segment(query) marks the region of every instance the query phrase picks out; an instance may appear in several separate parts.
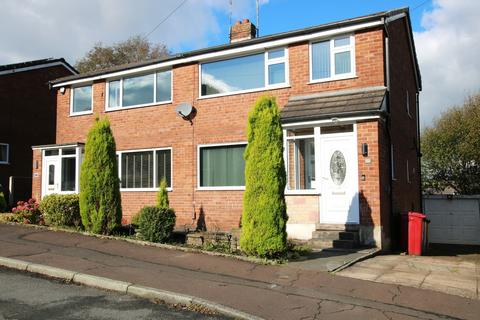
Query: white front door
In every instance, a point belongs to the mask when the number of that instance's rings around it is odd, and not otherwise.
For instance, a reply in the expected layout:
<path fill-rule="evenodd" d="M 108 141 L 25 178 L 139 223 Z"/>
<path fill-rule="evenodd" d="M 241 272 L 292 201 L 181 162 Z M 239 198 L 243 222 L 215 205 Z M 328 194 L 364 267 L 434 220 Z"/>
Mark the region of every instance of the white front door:
<path fill-rule="evenodd" d="M 321 171 L 321 203 L 320 222 L 327 224 L 359 224 L 358 174 L 357 147 L 356 132 L 347 132 L 327 134 L 322 134 L 320 140 L 320 145 L 321 161 L 320 165 Z"/>
<path fill-rule="evenodd" d="M 44 165 L 44 170 L 42 174 L 43 180 L 43 196 L 55 193 L 59 193 L 60 189 L 60 157 L 44 157 L 45 164 Z"/>

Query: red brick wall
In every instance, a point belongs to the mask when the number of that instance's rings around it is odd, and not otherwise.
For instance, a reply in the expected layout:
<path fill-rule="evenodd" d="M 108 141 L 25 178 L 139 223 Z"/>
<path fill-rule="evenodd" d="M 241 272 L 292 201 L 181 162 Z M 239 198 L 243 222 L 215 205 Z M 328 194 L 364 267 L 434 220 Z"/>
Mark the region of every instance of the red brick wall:
<path fill-rule="evenodd" d="M 31 146 L 45 144 L 54 143 L 56 130 L 55 125 L 56 106 L 54 90 L 49 90 L 48 81 L 71 74 L 72 73 L 60 65 L 51 67 L 0 75 L 0 143 L 6 143 L 10 145 L 9 164 L 0 164 L 0 183 L 8 190 L 8 180 L 10 176 L 30 177 L 32 168 L 32 153 Z M 22 197 L 30 197 L 29 193 Z"/>
<path fill-rule="evenodd" d="M 394 146 L 394 153 L 395 179 L 392 184 L 393 210 L 393 214 L 404 213 L 410 210 L 421 210 L 421 202 L 420 168 L 416 150 L 417 140 L 417 116 L 415 106 L 415 95 L 417 91 L 416 86 L 413 65 L 408 44 L 408 36 L 404 19 L 400 19 L 390 24 L 388 29 L 390 54 L 389 56 L 390 64 L 390 94 L 391 120 L 389 124 L 390 130 L 391 140 Z M 410 109 L 410 117 L 406 109 L 407 94 L 406 94 L 407 89 L 409 91 Z M 407 174 L 406 161 L 409 161 L 410 184 L 407 180 Z"/>
<path fill-rule="evenodd" d="M 169 194 L 172 207 L 176 210 L 178 226 L 187 225 L 194 228 L 201 210 L 205 217 L 207 229 L 212 230 L 216 228 L 227 229 L 238 227 L 241 215 L 243 191 L 204 191 L 196 190 L 197 180 L 197 145 L 213 143 L 246 141 L 246 122 L 248 112 L 258 97 L 265 95 L 275 96 L 280 107 L 285 105 L 289 96 L 356 87 L 363 87 L 384 85 L 383 52 L 383 32 L 379 29 L 356 33 L 356 55 L 357 77 L 352 79 L 313 84 L 309 84 L 309 62 L 308 43 L 297 43 L 289 47 L 290 88 L 204 99 L 198 99 L 198 65 L 194 63 L 173 67 L 173 103 L 157 106 L 109 112 L 104 112 L 105 84 L 102 80 L 94 84 L 94 114 L 74 117 L 69 117 L 69 90 L 63 95 L 58 93 L 58 113 L 57 143 L 84 142 L 86 134 L 96 115 L 109 115 L 118 150 L 165 147 L 173 147 L 173 191 Z M 155 202 L 155 192 L 122 192 L 122 203 L 125 223 L 143 206 Z M 176 115 L 174 109 L 180 102 L 188 102 L 193 104 L 197 110 L 197 115 L 193 121 L 193 126 Z"/>

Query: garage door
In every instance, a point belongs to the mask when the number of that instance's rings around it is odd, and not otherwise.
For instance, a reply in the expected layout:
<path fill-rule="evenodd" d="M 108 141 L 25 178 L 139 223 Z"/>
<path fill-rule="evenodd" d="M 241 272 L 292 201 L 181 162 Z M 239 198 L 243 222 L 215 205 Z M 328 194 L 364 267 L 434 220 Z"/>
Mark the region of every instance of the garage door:
<path fill-rule="evenodd" d="M 455 198 L 450 200 L 445 198 L 424 198 L 424 210 L 427 217 L 431 222 L 429 226 L 429 239 L 431 243 L 463 244 L 480 245 L 480 223 L 479 198 L 471 199 L 459 199 Z"/>

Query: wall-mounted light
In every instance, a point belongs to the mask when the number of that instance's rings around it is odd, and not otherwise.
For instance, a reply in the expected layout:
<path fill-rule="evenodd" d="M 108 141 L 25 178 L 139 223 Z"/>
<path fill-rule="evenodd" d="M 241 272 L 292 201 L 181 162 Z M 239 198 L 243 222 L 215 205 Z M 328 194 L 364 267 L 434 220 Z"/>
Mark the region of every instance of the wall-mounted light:
<path fill-rule="evenodd" d="M 62 95 L 64 94 L 66 90 L 65 87 L 61 87 L 59 90 Z"/>
<path fill-rule="evenodd" d="M 362 155 L 365 157 L 369 156 L 368 155 L 368 144 L 366 143 L 362 143 Z"/>
<path fill-rule="evenodd" d="M 38 160 L 35 160 L 35 163 L 34 168 L 37 169 L 39 168 L 39 165 Z"/>
<path fill-rule="evenodd" d="M 335 124 L 337 124 L 339 121 L 339 119 L 335 117 L 331 118 L 331 121 Z"/>

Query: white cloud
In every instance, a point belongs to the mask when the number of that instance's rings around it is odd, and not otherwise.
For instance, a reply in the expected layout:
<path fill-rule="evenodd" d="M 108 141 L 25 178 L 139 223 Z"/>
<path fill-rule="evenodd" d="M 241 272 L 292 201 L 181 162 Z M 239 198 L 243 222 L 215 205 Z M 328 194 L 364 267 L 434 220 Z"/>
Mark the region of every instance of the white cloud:
<path fill-rule="evenodd" d="M 464 0 L 434 0 L 434 10 L 423 13 L 422 24 L 426 31 L 414 33 L 418 58 L 422 75 L 423 90 L 420 101 L 422 128 L 429 124 L 445 110 L 454 105 L 462 104 L 466 96 L 477 92 L 480 88 L 480 65 L 479 61 L 480 53 L 480 20 L 478 16 L 480 9 L 480 1 Z"/>
<path fill-rule="evenodd" d="M 98 41 L 108 44 L 124 40 L 133 35 L 148 33 L 179 4 L 181 0 L 57 0 L 0 0 L 0 65 L 28 60 L 50 57 L 63 57 L 72 63 L 82 56 Z M 207 46 L 209 41 L 224 43 L 228 41 L 230 0 L 189 0 L 180 8 L 150 36 L 150 40 L 164 43 L 175 52 L 185 47 L 192 48 L 199 48 Z M 232 11 L 232 19 L 240 19 L 246 17 L 255 17 L 255 0 L 234 0 Z M 263 0 L 262 4 L 269 1 Z"/>

